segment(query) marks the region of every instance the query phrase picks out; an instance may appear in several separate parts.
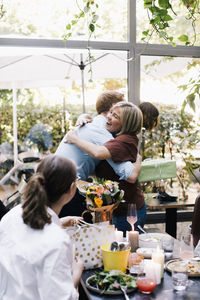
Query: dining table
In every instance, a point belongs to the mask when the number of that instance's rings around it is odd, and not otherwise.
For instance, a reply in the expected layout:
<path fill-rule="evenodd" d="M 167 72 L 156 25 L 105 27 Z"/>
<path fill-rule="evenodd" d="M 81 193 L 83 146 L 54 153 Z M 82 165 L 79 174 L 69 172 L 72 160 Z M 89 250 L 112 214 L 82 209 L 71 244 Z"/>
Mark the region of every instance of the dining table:
<path fill-rule="evenodd" d="M 155 299 L 160 300 L 191 300 L 200 299 L 200 278 L 198 277 L 193 278 L 189 278 L 188 282 L 188 286 L 186 290 L 181 292 L 177 292 L 173 290 L 173 286 L 171 274 L 167 271 L 164 271 L 164 276 L 161 282 L 161 284 L 157 285 L 153 292 L 150 294 L 145 294 L 141 293 L 138 289 L 128 294 L 130 299 L 139 300 L 151 300 Z M 119 300 L 123 300 L 124 298 L 123 294 L 113 296 L 104 294 L 100 295 L 91 291 L 86 288 L 85 284 L 88 277 L 94 274 L 99 270 L 97 268 L 92 270 L 87 270 L 83 272 L 82 279 L 81 283 L 84 289 L 85 294 L 80 294 L 80 300 L 107 300 L 112 299 Z"/>
<path fill-rule="evenodd" d="M 164 275 L 159 285 L 157 285 L 151 294 L 145 294 L 141 293 L 137 287 L 133 292 L 128 293 L 129 299 L 138 300 L 193 300 L 200 299 L 200 274 L 194 277 L 188 277 L 188 282 L 186 290 L 182 291 L 176 291 L 173 289 L 173 285 L 171 272 L 166 268 L 167 262 L 173 259 L 178 259 L 180 243 L 177 239 L 174 239 L 174 248 L 173 252 L 165 252 L 165 266 Z M 90 290 L 87 286 L 86 282 L 89 277 L 93 275 L 97 272 L 103 270 L 103 268 L 99 268 L 97 269 L 84 270 L 82 276 L 81 281 L 79 287 L 79 300 L 110 300 L 114 299 L 117 300 L 121 300 L 125 299 L 123 293 L 117 295 L 113 295 L 99 294 Z"/>
<path fill-rule="evenodd" d="M 195 204 L 195 197 L 190 197 L 186 199 L 181 199 L 177 197 L 177 200 L 172 202 L 166 201 L 162 201 L 157 198 L 157 194 L 146 194 L 145 197 L 145 202 L 148 210 L 151 211 L 161 210 L 165 210 L 165 231 L 173 237 L 176 238 L 177 228 L 177 213 L 178 209 L 183 210 L 188 208 L 191 207 L 193 208 Z"/>

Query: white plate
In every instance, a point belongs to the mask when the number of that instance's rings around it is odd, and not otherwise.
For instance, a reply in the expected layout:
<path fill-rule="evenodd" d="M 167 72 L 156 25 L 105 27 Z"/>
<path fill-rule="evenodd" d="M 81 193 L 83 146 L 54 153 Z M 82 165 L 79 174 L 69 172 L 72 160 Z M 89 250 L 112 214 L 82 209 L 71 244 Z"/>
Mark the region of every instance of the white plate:
<path fill-rule="evenodd" d="M 124 293 L 120 290 L 112 291 L 103 291 L 99 289 L 92 286 L 88 283 L 89 279 L 91 279 L 91 278 L 96 276 L 97 275 L 93 275 L 89 277 L 88 277 L 86 281 L 86 287 L 92 291 L 98 293 L 98 294 L 113 295 L 119 295 Z M 129 289 L 128 288 L 126 292 L 129 293 L 133 292 L 137 287 L 135 288 Z M 131 275 L 130 277 L 132 277 Z"/>
<path fill-rule="evenodd" d="M 155 250 L 155 248 L 148 248 L 144 247 L 146 248 L 139 248 L 135 251 L 139 254 L 140 254 L 145 258 L 151 258 L 153 250 L 154 252 Z"/>
<path fill-rule="evenodd" d="M 188 265 L 188 276 L 191 277 L 200 277 L 200 263 L 198 262 L 194 262 L 196 261 L 191 260 Z M 166 265 L 165 266 L 166 270 L 170 272 L 171 273 L 174 266 L 174 263 L 178 261 L 180 261 L 180 259 L 176 259 L 168 261 Z"/>
<path fill-rule="evenodd" d="M 157 246 L 162 247 L 162 242 L 172 238 L 168 234 L 158 233 L 147 233 L 145 234 L 140 234 L 139 237 L 139 247 L 142 248 L 157 248 Z"/>

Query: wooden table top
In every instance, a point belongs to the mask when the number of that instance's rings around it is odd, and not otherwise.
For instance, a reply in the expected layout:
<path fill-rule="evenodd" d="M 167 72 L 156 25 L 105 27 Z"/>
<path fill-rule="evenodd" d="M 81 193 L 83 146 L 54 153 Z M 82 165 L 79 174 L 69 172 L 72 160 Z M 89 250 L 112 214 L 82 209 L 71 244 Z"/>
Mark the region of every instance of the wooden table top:
<path fill-rule="evenodd" d="M 157 197 L 156 198 L 157 194 L 152 194 L 148 193 L 150 194 L 145 194 L 145 202 L 148 209 L 151 210 L 171 208 L 178 208 L 183 209 L 187 207 L 194 207 L 195 201 L 195 199 L 191 198 L 189 198 L 185 200 L 177 199 L 177 201 L 172 202 L 164 201 L 160 201 Z"/>

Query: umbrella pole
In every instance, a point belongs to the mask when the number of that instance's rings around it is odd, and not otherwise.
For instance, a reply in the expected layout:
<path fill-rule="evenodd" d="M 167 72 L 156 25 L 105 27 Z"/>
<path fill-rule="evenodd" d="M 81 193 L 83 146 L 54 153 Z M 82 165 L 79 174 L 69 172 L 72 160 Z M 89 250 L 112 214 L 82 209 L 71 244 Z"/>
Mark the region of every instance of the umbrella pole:
<path fill-rule="evenodd" d="M 85 95 L 84 80 L 84 70 L 86 65 L 83 63 L 83 54 L 80 54 L 80 63 L 79 67 L 81 71 L 81 75 L 82 87 L 82 92 L 83 108 L 83 113 L 87 112 L 86 111 L 85 106 Z"/>
<path fill-rule="evenodd" d="M 85 97 L 84 82 L 84 69 L 82 70 L 81 68 L 81 73 L 82 87 L 82 92 L 83 106 L 83 113 L 87 112 L 86 111 L 85 106 Z"/>
<path fill-rule="evenodd" d="M 14 166 L 17 162 L 18 158 L 18 145 L 17 128 L 17 89 L 15 88 L 13 88 L 13 129 L 14 145 Z"/>

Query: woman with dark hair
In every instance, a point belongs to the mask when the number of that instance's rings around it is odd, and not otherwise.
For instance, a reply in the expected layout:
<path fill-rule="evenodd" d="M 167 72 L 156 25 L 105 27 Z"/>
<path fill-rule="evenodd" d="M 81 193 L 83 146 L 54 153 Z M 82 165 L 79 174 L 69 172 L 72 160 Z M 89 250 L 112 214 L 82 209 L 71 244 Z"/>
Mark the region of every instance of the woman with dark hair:
<path fill-rule="evenodd" d="M 143 116 L 143 126 L 146 130 L 150 131 L 154 129 L 158 124 L 159 111 L 158 110 L 152 103 L 148 102 L 143 102 L 138 106 L 142 112 Z"/>
<path fill-rule="evenodd" d="M 0 253 L 3 258 L 0 262 L 0 272 L 4 279 L 4 287 L 1 286 L 0 299 L 13 299 L 17 300 L 26 299 L 46 299 L 51 300 L 60 299 L 78 299 L 77 287 L 83 270 L 83 263 L 77 260 L 73 260 L 73 253 L 70 238 L 62 228 L 58 215 L 63 206 L 71 200 L 75 193 L 76 189 L 76 168 L 73 162 L 69 160 L 56 155 L 49 155 L 42 160 L 38 166 L 36 173 L 31 177 L 26 187 L 23 197 L 22 205 L 18 205 L 8 212 L 2 219 L 0 225 Z"/>

